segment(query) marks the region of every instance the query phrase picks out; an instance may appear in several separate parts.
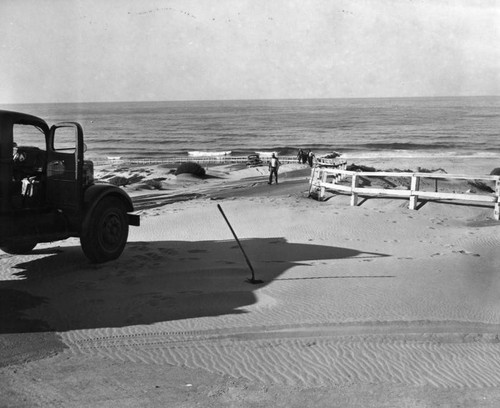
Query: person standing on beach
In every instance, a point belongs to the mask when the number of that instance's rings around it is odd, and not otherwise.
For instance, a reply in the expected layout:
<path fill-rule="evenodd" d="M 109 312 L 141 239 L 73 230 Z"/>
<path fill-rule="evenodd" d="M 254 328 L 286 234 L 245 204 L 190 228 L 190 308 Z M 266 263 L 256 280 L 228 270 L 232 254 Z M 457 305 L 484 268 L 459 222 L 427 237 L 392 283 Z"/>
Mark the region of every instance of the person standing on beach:
<path fill-rule="evenodd" d="M 302 163 L 305 164 L 308 160 L 308 158 L 310 150 L 306 150 L 308 151 L 303 152 L 302 157 Z"/>
<path fill-rule="evenodd" d="M 270 170 L 269 180 L 268 184 L 272 184 L 273 173 L 274 175 L 276 184 L 278 184 L 278 171 L 280 163 L 278 159 L 275 155 L 273 152 L 271 159 L 269 163 L 269 172 Z"/>
<path fill-rule="evenodd" d="M 301 163 L 302 163 L 304 153 L 302 149 L 299 149 L 298 154 L 297 152 L 297 157 L 299 165 Z"/>
<path fill-rule="evenodd" d="M 315 154 L 311 151 L 309 151 L 307 159 L 310 166 L 311 167 L 313 167 L 314 155 Z"/>

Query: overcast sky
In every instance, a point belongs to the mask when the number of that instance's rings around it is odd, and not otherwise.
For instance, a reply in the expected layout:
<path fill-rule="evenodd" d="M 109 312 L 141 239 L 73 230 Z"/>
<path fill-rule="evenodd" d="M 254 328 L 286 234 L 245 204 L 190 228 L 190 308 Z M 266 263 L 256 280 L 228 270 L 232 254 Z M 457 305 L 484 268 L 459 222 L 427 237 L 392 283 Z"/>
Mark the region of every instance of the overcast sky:
<path fill-rule="evenodd" d="M 0 0 L 0 103 L 174 100 L 379 97 L 485 95 L 500 95 L 500 1 L 488 0 L 140 0 Z"/>

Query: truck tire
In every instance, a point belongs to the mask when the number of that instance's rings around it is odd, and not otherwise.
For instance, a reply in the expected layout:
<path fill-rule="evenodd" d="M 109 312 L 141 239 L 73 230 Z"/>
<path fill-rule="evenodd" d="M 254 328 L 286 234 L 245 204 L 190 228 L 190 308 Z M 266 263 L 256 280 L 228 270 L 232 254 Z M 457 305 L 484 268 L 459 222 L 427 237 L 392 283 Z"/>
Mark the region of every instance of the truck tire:
<path fill-rule="evenodd" d="M 88 221 L 88 225 L 84 226 L 80 241 L 84 253 L 93 263 L 101 263 L 116 259 L 120 256 L 127 242 L 129 228 L 127 214 L 125 205 L 121 199 L 114 197 L 104 197 L 96 206 L 93 210 Z"/>
<path fill-rule="evenodd" d="M 3 251 L 9 254 L 17 255 L 26 254 L 30 253 L 38 243 L 31 241 L 22 241 L 20 242 L 13 242 L 1 247 L 0 248 Z"/>

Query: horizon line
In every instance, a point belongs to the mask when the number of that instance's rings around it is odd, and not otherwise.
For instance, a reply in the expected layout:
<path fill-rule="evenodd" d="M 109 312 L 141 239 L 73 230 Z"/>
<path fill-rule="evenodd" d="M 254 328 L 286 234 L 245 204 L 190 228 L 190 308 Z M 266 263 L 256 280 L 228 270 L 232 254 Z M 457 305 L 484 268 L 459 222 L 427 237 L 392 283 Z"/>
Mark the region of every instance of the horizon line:
<path fill-rule="evenodd" d="M 9 102 L 11 103 L 0 102 L 0 105 L 33 105 L 56 104 L 92 104 L 125 103 L 154 103 L 211 102 L 229 102 L 252 101 L 292 101 L 323 100 L 351 100 L 370 99 L 374 100 L 381 99 L 438 99 L 461 98 L 491 98 L 500 97 L 500 95 L 493 95 L 456 95 L 424 96 L 393 96 L 371 97 L 343 97 L 291 98 L 249 98 L 227 99 L 184 99 L 150 100 L 121 100 L 99 101 L 69 101 L 47 102 Z"/>

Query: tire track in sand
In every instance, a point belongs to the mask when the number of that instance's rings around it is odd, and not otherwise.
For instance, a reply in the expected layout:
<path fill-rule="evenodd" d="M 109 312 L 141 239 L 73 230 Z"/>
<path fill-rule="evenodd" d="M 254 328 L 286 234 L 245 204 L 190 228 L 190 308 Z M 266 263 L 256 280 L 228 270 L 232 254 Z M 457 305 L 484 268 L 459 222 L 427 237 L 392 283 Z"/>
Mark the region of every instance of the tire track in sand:
<path fill-rule="evenodd" d="M 76 355 L 96 355 L 122 361 L 138 361 L 154 364 L 166 364 L 204 369 L 210 372 L 245 378 L 252 381 L 304 386 L 343 385 L 360 383 L 373 384 L 396 384 L 412 386 L 457 387 L 494 387 L 500 385 L 500 326 L 465 322 L 413 322 L 407 323 L 297 325 L 221 329 L 217 330 L 173 332 L 167 331 L 147 332 L 147 330 L 131 333 L 123 329 L 104 331 L 69 332 L 62 334 L 70 352 Z"/>

